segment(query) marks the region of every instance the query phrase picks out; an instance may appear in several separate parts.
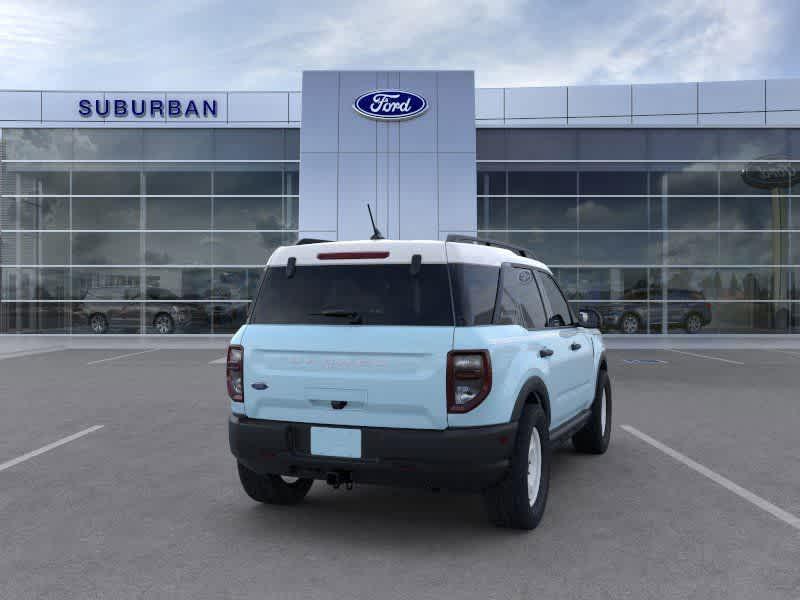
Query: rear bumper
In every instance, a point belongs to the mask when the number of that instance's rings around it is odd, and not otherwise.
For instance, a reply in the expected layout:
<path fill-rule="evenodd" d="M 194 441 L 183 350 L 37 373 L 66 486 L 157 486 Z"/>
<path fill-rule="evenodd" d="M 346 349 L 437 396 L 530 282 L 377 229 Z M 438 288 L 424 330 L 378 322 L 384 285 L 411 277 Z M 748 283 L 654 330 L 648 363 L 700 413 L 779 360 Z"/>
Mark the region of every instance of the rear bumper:
<path fill-rule="evenodd" d="M 423 430 L 376 428 L 362 428 L 362 459 L 353 459 L 311 455 L 310 450 L 310 429 L 313 424 L 260 420 L 234 415 L 229 419 L 229 439 L 232 453 L 245 466 L 258 473 L 282 474 L 322 480 L 331 472 L 343 474 L 354 482 L 467 490 L 480 490 L 498 483 L 508 471 L 517 428 L 516 422 L 491 426 L 437 430 Z"/>

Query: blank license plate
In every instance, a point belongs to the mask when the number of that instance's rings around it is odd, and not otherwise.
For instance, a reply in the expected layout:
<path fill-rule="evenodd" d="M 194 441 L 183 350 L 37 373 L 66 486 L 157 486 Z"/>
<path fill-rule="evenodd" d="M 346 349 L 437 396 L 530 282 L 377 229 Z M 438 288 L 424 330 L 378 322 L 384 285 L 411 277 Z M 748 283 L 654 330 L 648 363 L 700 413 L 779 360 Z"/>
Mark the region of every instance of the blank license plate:
<path fill-rule="evenodd" d="M 316 455 L 351 458 L 361 458 L 361 430 L 352 428 L 343 428 L 311 427 L 310 440 L 311 450 L 311 454 Z"/>

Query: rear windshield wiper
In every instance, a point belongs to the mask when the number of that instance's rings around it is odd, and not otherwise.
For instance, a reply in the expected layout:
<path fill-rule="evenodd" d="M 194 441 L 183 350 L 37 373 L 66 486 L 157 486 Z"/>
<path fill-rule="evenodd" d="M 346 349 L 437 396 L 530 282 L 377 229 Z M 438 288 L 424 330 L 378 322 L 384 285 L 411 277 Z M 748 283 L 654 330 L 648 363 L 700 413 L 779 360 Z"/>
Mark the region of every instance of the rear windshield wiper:
<path fill-rule="evenodd" d="M 310 313 L 310 316 L 320 316 L 344 318 L 349 318 L 351 324 L 361 324 L 363 321 L 362 317 L 359 312 L 342 309 L 325 309 L 320 312 Z"/>

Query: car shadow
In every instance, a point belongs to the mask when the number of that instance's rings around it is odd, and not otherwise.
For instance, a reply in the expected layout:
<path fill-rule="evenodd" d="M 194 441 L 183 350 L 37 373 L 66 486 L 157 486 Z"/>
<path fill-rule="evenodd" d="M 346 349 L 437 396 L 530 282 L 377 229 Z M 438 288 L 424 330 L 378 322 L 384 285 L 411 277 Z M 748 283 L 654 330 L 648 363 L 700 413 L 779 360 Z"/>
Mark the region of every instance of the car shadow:
<path fill-rule="evenodd" d="M 293 534 L 336 539 L 346 537 L 354 541 L 369 542 L 384 540 L 394 546 L 420 547 L 420 541 L 431 542 L 431 532 L 436 531 L 436 543 L 464 541 L 465 534 L 476 534 L 489 539 L 495 537 L 500 540 L 522 532 L 496 527 L 488 522 L 481 495 L 476 493 L 460 493 L 444 490 L 437 492 L 427 489 L 403 488 L 369 485 L 356 485 L 350 492 L 343 487 L 336 490 L 321 482 L 316 482 L 304 502 L 296 506 L 252 505 L 249 511 L 237 511 L 236 520 L 240 518 L 249 535 L 261 535 L 274 530 L 292 530 Z M 548 511 L 559 504 L 561 494 L 569 494 L 570 480 L 576 472 L 590 468 L 591 457 L 575 453 L 570 446 L 554 449 Z"/>

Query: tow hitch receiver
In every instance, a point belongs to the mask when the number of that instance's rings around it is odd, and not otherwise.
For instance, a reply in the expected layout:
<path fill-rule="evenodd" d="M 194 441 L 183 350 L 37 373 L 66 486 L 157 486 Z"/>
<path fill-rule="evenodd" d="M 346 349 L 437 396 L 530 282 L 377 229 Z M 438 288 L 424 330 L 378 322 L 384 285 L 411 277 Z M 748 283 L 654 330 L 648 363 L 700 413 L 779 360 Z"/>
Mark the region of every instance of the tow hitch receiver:
<path fill-rule="evenodd" d="M 348 491 L 353 489 L 353 484 L 350 473 L 345 471 L 331 471 L 326 474 L 326 483 L 336 489 L 338 489 L 343 483 Z"/>

